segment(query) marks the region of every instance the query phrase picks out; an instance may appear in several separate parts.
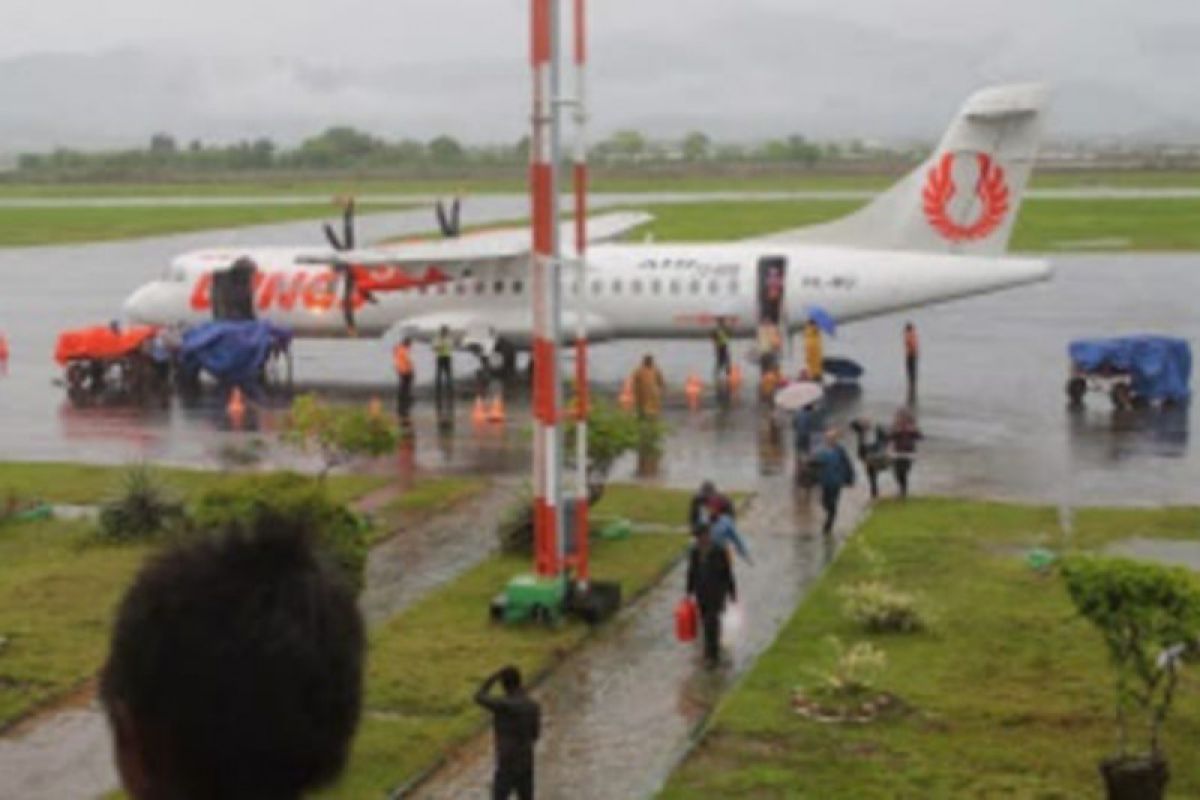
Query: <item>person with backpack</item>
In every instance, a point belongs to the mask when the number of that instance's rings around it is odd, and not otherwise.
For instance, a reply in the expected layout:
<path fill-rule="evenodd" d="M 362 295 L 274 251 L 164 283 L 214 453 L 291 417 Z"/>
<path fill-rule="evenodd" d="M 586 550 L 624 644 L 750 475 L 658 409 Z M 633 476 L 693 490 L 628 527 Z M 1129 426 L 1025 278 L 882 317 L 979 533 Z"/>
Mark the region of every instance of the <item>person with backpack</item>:
<path fill-rule="evenodd" d="M 840 443 L 840 433 L 835 427 L 826 431 L 824 444 L 815 456 L 818 474 L 818 481 L 822 488 L 821 503 L 826 515 L 822 530 L 823 534 L 830 535 L 835 522 L 841 493 L 844 488 L 853 485 L 855 481 L 855 471 L 851 460 L 845 449 Z"/>

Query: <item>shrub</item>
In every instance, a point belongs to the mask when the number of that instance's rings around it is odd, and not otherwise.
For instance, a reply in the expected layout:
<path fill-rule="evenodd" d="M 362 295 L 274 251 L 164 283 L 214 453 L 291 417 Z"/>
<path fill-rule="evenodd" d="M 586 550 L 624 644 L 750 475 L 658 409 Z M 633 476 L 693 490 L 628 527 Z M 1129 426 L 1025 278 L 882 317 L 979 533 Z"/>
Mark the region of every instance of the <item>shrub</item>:
<path fill-rule="evenodd" d="M 613 464 L 624 454 L 630 452 L 659 453 L 666 429 L 663 423 L 655 419 L 644 419 L 607 401 L 595 399 L 589 408 L 587 435 L 588 461 L 587 468 L 590 500 L 593 504 L 599 500 Z M 569 464 L 574 462 L 576 450 L 577 425 L 572 418 L 565 431 L 565 454 Z"/>
<path fill-rule="evenodd" d="M 184 520 L 184 508 L 182 502 L 170 495 L 145 466 L 137 466 L 126 473 L 121 493 L 102 505 L 99 513 L 97 534 L 100 539 L 110 542 L 125 542 L 152 539 L 176 529 Z"/>
<path fill-rule="evenodd" d="M 399 436 L 397 427 L 385 416 L 359 407 L 332 406 L 312 394 L 307 394 L 297 399 L 293 405 L 283 436 L 283 441 L 306 451 L 316 449 L 324 463 L 319 477 L 323 479 L 330 470 L 361 456 L 381 456 L 395 449 Z"/>
<path fill-rule="evenodd" d="M 916 598 L 913 594 L 897 590 L 880 579 L 864 580 L 845 587 L 839 591 L 842 601 L 843 613 L 857 624 L 873 632 L 909 632 L 926 628 L 927 622 L 919 609 Z"/>
<path fill-rule="evenodd" d="M 1177 683 L 1179 662 L 1190 651 L 1195 651 L 1200 633 L 1200 582 L 1187 570 L 1124 559 L 1080 556 L 1064 561 L 1062 572 L 1069 595 L 1079 613 L 1100 630 L 1115 673 L 1119 758 L 1134 758 L 1137 754 L 1130 749 L 1131 725 L 1136 724 L 1147 736 L 1147 751 L 1152 758 L 1160 757 L 1160 732 L 1172 704 Z"/>
<path fill-rule="evenodd" d="M 815 674 L 818 684 L 811 692 L 815 695 L 841 701 L 852 700 L 872 692 L 879 677 L 887 666 L 886 653 L 868 642 L 857 642 L 848 648 L 836 637 L 830 636 L 828 640 L 832 654 L 831 662 L 828 668 Z"/>
<path fill-rule="evenodd" d="M 202 531 L 224 530 L 233 527 L 252 528 L 264 517 L 280 518 L 311 529 L 336 563 L 344 569 L 347 579 L 355 589 L 361 589 L 369 545 L 369 523 L 346 506 L 331 500 L 323 485 L 309 478 L 292 473 L 278 473 L 273 475 L 250 477 L 235 487 L 213 489 L 202 495 L 191 510 L 191 525 Z"/>

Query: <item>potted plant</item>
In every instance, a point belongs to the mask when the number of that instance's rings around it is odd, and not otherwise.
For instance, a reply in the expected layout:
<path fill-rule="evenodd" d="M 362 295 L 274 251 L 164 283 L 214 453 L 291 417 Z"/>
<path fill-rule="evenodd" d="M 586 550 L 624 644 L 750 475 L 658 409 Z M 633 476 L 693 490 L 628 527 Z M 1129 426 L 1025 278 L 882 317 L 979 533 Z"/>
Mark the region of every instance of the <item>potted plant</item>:
<path fill-rule="evenodd" d="M 1182 660 L 1195 649 L 1200 631 L 1200 583 L 1188 570 L 1119 558 L 1077 557 L 1064 562 L 1063 573 L 1069 594 L 1077 610 L 1101 632 L 1114 670 L 1118 752 L 1099 764 L 1110 800 L 1155 800 L 1163 797 L 1170 772 L 1161 739 L 1162 729 L 1173 702 Z"/>

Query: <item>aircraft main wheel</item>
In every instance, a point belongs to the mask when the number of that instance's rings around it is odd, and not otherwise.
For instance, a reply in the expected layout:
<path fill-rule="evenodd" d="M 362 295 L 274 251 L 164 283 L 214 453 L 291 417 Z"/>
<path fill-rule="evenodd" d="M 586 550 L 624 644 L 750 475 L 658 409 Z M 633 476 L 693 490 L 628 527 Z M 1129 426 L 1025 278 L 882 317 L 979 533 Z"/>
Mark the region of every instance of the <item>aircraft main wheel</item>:
<path fill-rule="evenodd" d="M 67 366 L 65 376 L 68 398 L 77 407 L 83 407 L 89 404 L 91 399 L 91 393 L 89 389 L 89 368 L 78 361 L 72 361 Z"/>

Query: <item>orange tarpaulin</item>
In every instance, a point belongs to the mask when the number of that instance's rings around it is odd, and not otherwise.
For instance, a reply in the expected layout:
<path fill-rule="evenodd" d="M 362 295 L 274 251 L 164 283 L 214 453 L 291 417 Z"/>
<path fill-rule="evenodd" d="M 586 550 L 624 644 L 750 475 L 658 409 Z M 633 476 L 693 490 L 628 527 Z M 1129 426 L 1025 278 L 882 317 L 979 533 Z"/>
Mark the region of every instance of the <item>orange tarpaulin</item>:
<path fill-rule="evenodd" d="M 54 358 L 61 366 L 74 359 L 117 359 L 136 351 L 143 343 L 155 335 L 157 328 L 150 326 L 135 326 L 115 332 L 108 326 L 97 326 L 88 328 L 67 331 L 60 334 L 55 349 Z"/>

